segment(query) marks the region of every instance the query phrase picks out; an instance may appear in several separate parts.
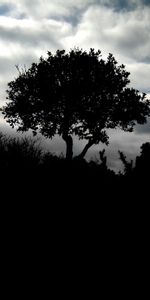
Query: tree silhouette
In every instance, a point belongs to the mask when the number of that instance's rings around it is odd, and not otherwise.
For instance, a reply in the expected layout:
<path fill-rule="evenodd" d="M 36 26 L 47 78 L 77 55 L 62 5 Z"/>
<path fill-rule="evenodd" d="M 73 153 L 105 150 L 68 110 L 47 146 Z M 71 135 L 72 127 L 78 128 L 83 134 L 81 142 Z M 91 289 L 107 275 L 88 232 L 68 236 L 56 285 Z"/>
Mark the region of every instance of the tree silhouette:
<path fill-rule="evenodd" d="M 140 94 L 137 90 L 127 87 L 130 82 L 129 77 L 129 72 L 126 71 L 124 65 L 118 65 L 113 55 L 110 54 L 105 62 L 101 57 L 101 51 L 92 49 L 88 52 L 76 48 L 67 53 L 63 50 L 57 50 L 55 54 L 48 52 L 48 57 L 44 59 L 41 57 L 38 63 L 33 63 L 28 70 L 19 70 L 19 76 L 8 84 L 7 97 L 9 101 L 3 109 L 3 114 L 12 127 L 18 125 L 18 131 L 26 131 L 30 128 L 35 135 L 38 131 L 46 137 L 51 138 L 56 134 L 60 135 L 66 143 L 66 159 L 72 159 L 73 153 L 73 135 L 77 135 L 79 139 L 86 139 L 87 143 L 84 148 L 79 157 L 83 158 L 88 150 L 92 145 L 101 142 L 107 144 L 109 138 L 106 132 L 106 128 L 114 128 L 118 127 L 126 131 L 132 131 L 136 122 L 143 124 L 150 113 L 150 106 L 145 94 Z"/>

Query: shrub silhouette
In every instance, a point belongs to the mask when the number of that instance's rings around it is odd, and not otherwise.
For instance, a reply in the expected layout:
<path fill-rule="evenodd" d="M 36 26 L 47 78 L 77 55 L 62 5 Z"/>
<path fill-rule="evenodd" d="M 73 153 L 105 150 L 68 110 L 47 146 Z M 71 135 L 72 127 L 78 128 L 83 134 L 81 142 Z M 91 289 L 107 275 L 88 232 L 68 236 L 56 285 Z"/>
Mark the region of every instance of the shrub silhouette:
<path fill-rule="evenodd" d="M 139 176 L 141 179 L 147 177 L 147 178 L 149 177 L 148 175 L 150 171 L 150 143 L 148 142 L 141 144 L 141 151 L 140 155 L 136 157 L 135 162 L 135 166 L 133 166 L 133 160 L 129 161 L 127 159 L 125 155 L 122 151 L 118 151 L 119 153 L 120 159 L 122 162 L 124 166 L 124 175 L 128 176 L 132 176 L 131 175 L 136 178 L 136 176 Z"/>
<path fill-rule="evenodd" d="M 133 160 L 132 160 L 129 162 L 126 157 L 124 153 L 122 151 L 118 151 L 120 159 L 122 162 L 124 166 L 124 172 L 123 170 L 124 174 L 124 175 L 128 176 L 129 175 L 132 173 L 133 167 Z"/>
<path fill-rule="evenodd" d="M 143 143 L 141 147 L 141 151 L 140 156 L 138 156 L 136 157 L 135 168 L 134 170 L 136 175 L 140 177 L 141 179 L 145 180 L 145 179 L 149 181 L 150 167 L 150 143 L 148 142 L 144 143 Z"/>
<path fill-rule="evenodd" d="M 135 162 L 133 166 L 133 161 L 128 161 L 124 153 L 119 151 L 121 161 L 123 162 L 124 166 L 124 170 L 123 174 L 119 174 L 120 176 L 122 189 L 123 189 L 125 194 L 137 200 L 139 197 L 145 201 L 146 198 L 147 200 L 150 169 L 150 143 L 146 142 L 141 145 L 141 151 L 140 155 L 135 158 Z"/>

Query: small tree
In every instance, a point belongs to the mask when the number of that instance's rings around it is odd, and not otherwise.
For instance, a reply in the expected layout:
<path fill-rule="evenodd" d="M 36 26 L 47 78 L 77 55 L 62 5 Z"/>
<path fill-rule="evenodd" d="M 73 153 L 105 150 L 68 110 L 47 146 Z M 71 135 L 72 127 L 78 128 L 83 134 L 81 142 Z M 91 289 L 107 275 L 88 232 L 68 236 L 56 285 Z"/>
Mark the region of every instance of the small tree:
<path fill-rule="evenodd" d="M 18 125 L 18 131 L 26 131 L 30 128 L 35 135 L 38 131 L 46 137 L 51 138 L 56 134 L 60 135 L 66 143 L 66 157 L 71 160 L 73 153 L 73 134 L 78 136 L 81 139 L 86 139 L 87 143 L 79 156 L 83 157 L 91 146 L 100 142 L 108 144 L 108 136 L 106 132 L 106 128 L 114 128 L 118 127 L 126 131 L 132 131 L 136 122 L 143 124 L 150 113 L 150 106 L 148 100 L 145 99 L 145 94 L 141 94 L 136 90 L 132 88 L 126 87 L 129 83 L 129 74 L 125 69 L 124 65 L 118 65 L 113 55 L 109 54 L 107 61 L 102 60 L 100 49 L 96 53 L 93 48 L 88 52 L 76 48 L 68 53 L 63 50 L 57 50 L 55 54 L 48 52 L 47 60 L 41 57 L 39 63 L 33 63 L 28 70 L 19 71 L 19 76 L 15 80 L 8 83 L 7 98 L 9 101 L 3 109 L 3 114 L 12 127 Z"/>

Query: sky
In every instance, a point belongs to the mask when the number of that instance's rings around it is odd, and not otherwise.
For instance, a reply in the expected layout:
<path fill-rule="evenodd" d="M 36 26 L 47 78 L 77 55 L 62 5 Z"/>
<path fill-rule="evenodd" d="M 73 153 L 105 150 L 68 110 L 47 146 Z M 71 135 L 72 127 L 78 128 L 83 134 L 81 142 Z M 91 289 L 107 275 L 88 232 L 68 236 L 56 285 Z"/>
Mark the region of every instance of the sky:
<path fill-rule="evenodd" d="M 105 60 L 110 52 L 114 55 L 119 64 L 125 64 L 126 68 L 130 73 L 131 86 L 140 91 L 146 93 L 148 98 L 150 98 L 150 0 L 51 0 L 0 0 L 0 108 L 6 103 L 6 95 L 7 83 L 17 77 L 18 74 L 15 66 L 24 67 L 30 67 L 32 62 L 37 62 L 41 55 L 46 57 L 47 51 L 55 52 L 58 49 L 64 49 L 68 52 L 71 48 L 78 47 L 88 51 L 90 48 L 101 49 L 102 56 Z M 139 154 L 141 144 L 147 141 L 150 142 L 150 120 L 146 125 L 136 126 L 134 132 L 129 134 L 122 131 L 110 131 L 110 145 L 106 149 L 110 166 L 115 170 L 119 166 L 117 150 L 124 150 L 125 154 L 130 158 L 134 158 L 135 154 Z M 47 146 L 58 153 L 64 150 L 64 144 L 56 138 L 55 143 L 45 142 Z M 104 145 L 100 144 L 89 151 L 88 156 L 95 158 L 99 150 L 103 149 Z M 0 115 L 0 130 L 8 132 L 12 132 L 9 126 Z M 84 142 L 75 142 L 75 151 L 78 152 L 83 146 Z"/>

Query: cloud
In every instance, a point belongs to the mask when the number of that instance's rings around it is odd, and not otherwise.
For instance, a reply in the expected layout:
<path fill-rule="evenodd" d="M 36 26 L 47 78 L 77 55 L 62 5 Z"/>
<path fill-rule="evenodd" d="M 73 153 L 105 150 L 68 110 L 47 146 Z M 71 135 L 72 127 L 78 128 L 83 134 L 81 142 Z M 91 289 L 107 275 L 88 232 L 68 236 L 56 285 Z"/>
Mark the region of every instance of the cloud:
<path fill-rule="evenodd" d="M 84 13 L 76 29 L 73 33 L 62 38 L 62 42 L 68 50 L 73 44 L 78 45 L 84 48 L 91 48 L 89 47 L 100 48 L 105 58 L 109 52 L 113 53 L 119 62 L 125 64 L 127 69 L 131 72 L 131 79 L 134 87 L 144 92 L 150 92 L 149 73 L 150 75 L 150 30 L 149 32 L 150 24 L 150 8 L 145 9 L 145 7 L 132 11 L 115 11 L 110 8 L 106 8 L 105 6 L 90 6 Z"/>
<path fill-rule="evenodd" d="M 70 15 L 74 15 L 75 12 L 85 9 L 88 5 L 96 3 L 98 1 L 92 0 L 88 0 L 84 1 L 80 0 L 73 1 L 73 0 L 55 0 L 51 1 L 47 0 L 40 1 L 42 0 L 21 0 L 23 1 L 18 0 L 14 1 L 15 0 L 10 0 L 8 1 L 2 0 L 2 4 L 8 6 L 13 4 L 12 10 L 10 11 L 9 12 L 10 16 L 17 18 L 19 18 L 23 16 L 36 19 L 51 18 L 64 18 L 69 16 Z"/>
<path fill-rule="evenodd" d="M 62 38 L 68 34 L 73 29 L 69 23 L 53 20 L 48 20 L 44 19 L 41 23 L 36 20 L 29 19 L 23 19 L 19 20 L 11 17 L 1 16 L 0 19 L 0 69 L 0 103 L 4 97 L 7 82 L 12 80 L 16 74 L 16 70 L 15 65 L 30 67 L 31 63 L 37 61 L 41 55 L 46 55 L 48 50 L 54 51 L 63 47 L 60 42 Z"/>
<path fill-rule="evenodd" d="M 72 14 L 76 11 L 85 10 L 87 9 L 87 7 L 96 5 L 110 7 L 115 10 L 132 10 L 138 7 L 150 6 L 149 0 L 83 0 L 75 0 L 77 1 L 71 0 L 55 0 L 51 1 L 47 0 L 31 0 L 33 1 L 27 0 L 1 0 L 0 7 L 0 12 L 4 14 L 8 14 L 17 18 L 20 18 L 20 16 L 26 16 L 34 18 L 38 18 L 58 17 L 67 16 Z"/>
<path fill-rule="evenodd" d="M 11 5 L 4 3 L 0 3 L 0 15 L 9 15 L 9 12 L 10 14 L 13 8 L 13 5 L 9 4 Z"/>
<path fill-rule="evenodd" d="M 49 18 L 70 20 L 70 22 L 75 24 L 80 17 L 81 13 L 91 6 L 91 7 L 96 5 L 99 6 L 105 6 L 106 8 L 110 8 L 116 11 L 120 11 L 127 10 L 127 11 L 135 9 L 138 7 L 142 7 L 150 5 L 149 1 L 143 0 L 83 0 L 75 0 L 77 1 L 71 0 L 55 0 L 51 1 L 47 0 L 31 0 L 33 1 L 27 0 L 1 0 L 0 9 L 0 14 L 5 14 L 14 17 L 18 19 L 26 18 L 38 19 Z"/>
<path fill-rule="evenodd" d="M 1 17 L 0 20 L 1 43 L 2 44 L 3 43 L 5 47 L 9 46 L 11 44 L 13 44 L 15 48 L 17 44 L 18 46 L 19 44 L 22 49 L 23 49 L 24 53 L 25 51 L 24 47 L 30 47 L 35 49 L 36 51 L 36 47 L 41 48 L 51 43 L 52 48 L 56 48 L 60 46 L 59 39 L 60 39 L 69 32 L 71 26 L 67 23 L 62 22 L 53 20 L 44 20 L 41 22 L 37 22 L 39 21 L 25 19 L 19 20 L 12 18 Z M 5 51 L 4 54 L 6 55 Z M 2 50 L 1 53 L 3 53 Z M 12 51 L 10 54 L 11 55 Z M 9 51 L 9 47 L 8 48 Z"/>
<path fill-rule="evenodd" d="M 146 92 L 150 92 L 149 83 L 150 57 L 149 51 L 150 47 L 150 35 L 149 31 L 150 25 L 150 8 L 144 6 L 139 8 L 140 3 L 145 3 L 142 1 L 138 1 L 137 9 L 131 10 L 117 11 L 113 9 L 120 4 L 121 9 L 121 1 L 83 1 L 79 0 L 75 2 L 67 0 L 65 2 L 61 0 L 53 1 L 11 1 L 1 1 L 1 7 L 8 7 L 9 4 L 12 10 L 9 16 L 0 16 L 0 46 L 1 50 L 0 55 L 0 61 L 2 61 L 2 74 L 6 74 L 8 67 L 12 68 L 10 64 L 12 61 L 12 65 L 18 64 L 27 65 L 36 59 L 41 55 L 46 55 L 48 50 L 53 51 L 64 48 L 68 50 L 76 45 L 85 49 L 92 47 L 101 49 L 105 59 L 109 52 L 113 53 L 119 62 L 125 64 L 127 69 L 131 72 L 131 78 L 132 82 L 137 89 Z M 129 7 L 129 3 L 135 4 L 135 1 L 124 1 L 124 6 Z M 24 14 L 27 17 L 19 19 L 14 15 Z M 78 17 L 76 17 L 78 11 L 80 12 Z M 37 18 L 39 13 L 40 19 Z M 71 22 L 72 18 L 75 21 Z M 5 61 L 6 70 L 4 66 Z"/>
<path fill-rule="evenodd" d="M 133 86 L 139 90 L 148 94 L 148 98 L 150 99 L 150 68 L 150 64 L 142 63 L 140 63 L 136 62 L 138 63 L 133 63 L 128 65 L 128 70 L 131 72 L 130 77 L 131 81 Z"/>
<path fill-rule="evenodd" d="M 116 12 L 109 8 L 102 6 L 90 6 L 85 12 L 82 16 L 75 33 L 73 36 L 66 36 L 65 41 L 68 45 L 69 48 L 73 43 L 77 44 L 79 43 L 86 47 L 90 48 L 91 45 L 93 45 L 97 48 L 102 47 L 105 52 L 115 52 L 119 56 L 120 54 L 129 60 L 142 61 L 146 59 L 150 63 L 150 56 L 149 52 L 150 46 L 150 34 L 149 30 L 150 26 L 150 8 L 141 10 L 142 9 L 138 9 L 134 11 Z"/>

